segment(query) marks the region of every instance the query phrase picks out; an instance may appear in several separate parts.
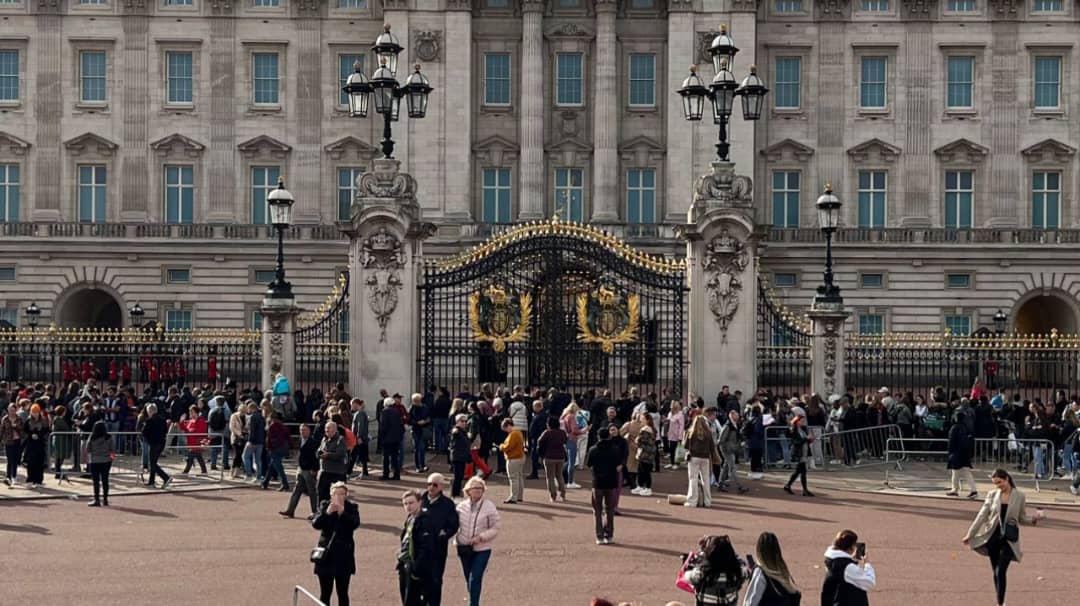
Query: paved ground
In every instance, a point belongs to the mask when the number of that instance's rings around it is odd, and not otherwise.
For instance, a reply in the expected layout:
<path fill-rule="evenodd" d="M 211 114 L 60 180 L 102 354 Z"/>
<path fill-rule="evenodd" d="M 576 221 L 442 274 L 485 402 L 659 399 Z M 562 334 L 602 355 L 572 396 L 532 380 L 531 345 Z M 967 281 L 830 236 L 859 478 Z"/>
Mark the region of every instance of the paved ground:
<path fill-rule="evenodd" d="M 838 528 L 851 527 L 862 533 L 881 580 L 871 602 L 876 606 L 898 606 L 931 601 L 937 606 L 991 604 L 993 594 L 988 561 L 966 550 L 959 541 L 979 504 L 971 502 L 930 500 L 889 494 L 853 493 L 825 486 L 836 481 L 819 476 L 818 498 L 789 497 L 773 482 L 756 483 L 750 496 L 719 495 L 712 511 L 668 506 L 663 498 L 622 497 L 625 516 L 617 519 L 615 546 L 594 546 L 586 490 L 572 491 L 569 504 L 550 505 L 537 482 L 529 483 L 526 504 L 502 507 L 503 527 L 485 584 L 485 604 L 586 604 L 592 595 L 601 594 L 650 606 L 685 597 L 672 586 L 681 555 L 704 533 L 728 533 L 741 553 L 750 551 L 760 530 L 779 533 L 791 568 L 808 595 L 807 604 L 815 603 L 822 577 L 821 554 Z M 0 566 L 7 576 L 0 604 L 192 604 L 288 605 L 293 585 L 317 586 L 305 557 L 316 536 L 305 521 L 279 519 L 285 495 L 249 488 L 114 497 L 112 508 L 92 509 L 68 499 L 0 501 Z M 1051 504 L 1044 526 L 1022 528 L 1026 560 L 1011 570 L 1010 596 L 1043 606 L 1074 605 L 1075 546 L 1080 535 L 1076 508 Z M 376 606 L 396 604 L 396 582 L 392 562 L 402 514 L 397 499 L 404 486 L 420 487 L 419 476 L 409 475 L 403 483 L 362 482 L 353 485 L 364 522 L 357 536 L 359 572 L 351 591 L 353 603 Z M 465 588 L 455 561 L 448 563 L 445 594 L 446 604 L 460 604 Z M 685 475 L 667 472 L 657 478 L 657 492 L 682 491 Z M 508 490 L 497 477 L 489 496 L 501 503 Z"/>

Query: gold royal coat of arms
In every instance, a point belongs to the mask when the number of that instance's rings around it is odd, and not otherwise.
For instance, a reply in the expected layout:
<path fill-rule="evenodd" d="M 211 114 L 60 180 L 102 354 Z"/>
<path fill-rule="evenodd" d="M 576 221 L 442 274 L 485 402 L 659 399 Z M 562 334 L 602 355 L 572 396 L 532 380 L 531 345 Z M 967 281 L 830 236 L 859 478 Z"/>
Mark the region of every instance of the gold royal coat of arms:
<path fill-rule="evenodd" d="M 490 342 L 495 352 L 504 352 L 508 343 L 520 342 L 528 339 L 531 316 L 532 299 L 530 293 L 519 294 L 512 287 L 493 285 L 484 290 L 472 293 L 469 298 L 469 318 L 475 342 Z"/>
<path fill-rule="evenodd" d="M 612 287 L 602 284 L 592 292 L 578 294 L 577 299 L 578 341 L 585 343 L 599 343 L 603 352 L 609 355 L 613 353 L 615 344 L 633 342 L 637 340 L 640 320 L 640 299 L 638 294 L 623 295 Z"/>

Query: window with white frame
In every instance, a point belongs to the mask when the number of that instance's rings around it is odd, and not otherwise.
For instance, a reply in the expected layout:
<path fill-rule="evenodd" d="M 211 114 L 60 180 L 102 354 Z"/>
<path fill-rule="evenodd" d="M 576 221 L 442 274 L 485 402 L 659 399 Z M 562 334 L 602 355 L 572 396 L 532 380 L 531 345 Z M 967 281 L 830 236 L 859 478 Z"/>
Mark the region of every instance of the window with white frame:
<path fill-rule="evenodd" d="M 104 5 L 107 3 L 106 0 L 79 0 L 79 5 Z"/>
<path fill-rule="evenodd" d="M 960 13 L 966 13 L 975 12 L 976 9 L 975 0 L 948 0 L 946 7 L 947 12 Z"/>
<path fill-rule="evenodd" d="M 881 273 L 861 273 L 859 283 L 860 288 L 883 288 L 884 284 L 884 275 Z"/>
<path fill-rule="evenodd" d="M 584 168 L 556 168 L 554 183 L 554 212 L 561 220 L 575 222 L 583 222 L 584 216 Z"/>
<path fill-rule="evenodd" d="M 18 50 L 10 49 L 0 49 L 0 102 L 17 102 L 20 98 L 20 59 Z"/>
<path fill-rule="evenodd" d="M 253 279 L 256 284 L 268 284 L 272 282 L 276 279 L 276 270 L 270 269 L 255 269 Z"/>
<path fill-rule="evenodd" d="M 945 172 L 945 227 L 955 229 L 970 229 L 973 224 L 973 171 L 967 170 Z"/>
<path fill-rule="evenodd" d="M 338 167 L 338 183 L 337 196 L 338 204 L 337 217 L 339 221 L 350 221 L 352 214 L 352 205 L 356 195 L 356 181 L 366 170 L 362 167 Z"/>
<path fill-rule="evenodd" d="M 80 100 L 85 103 L 104 103 L 107 98 L 107 63 L 105 51 L 81 51 L 79 55 L 80 59 Z"/>
<path fill-rule="evenodd" d="M 634 53 L 629 56 L 629 105 L 636 107 L 655 107 L 655 75 L 656 55 L 651 53 Z"/>
<path fill-rule="evenodd" d="M 185 51 L 168 51 L 166 55 L 167 103 L 172 104 L 191 104 L 193 100 L 193 53 Z"/>
<path fill-rule="evenodd" d="M 1061 173 L 1054 171 L 1034 171 L 1032 177 L 1032 227 L 1038 229 L 1057 229 L 1060 224 Z"/>
<path fill-rule="evenodd" d="M 631 8 L 641 10 L 648 9 L 652 9 L 654 6 L 654 0 L 632 0 L 631 4 Z"/>
<path fill-rule="evenodd" d="M 170 331 L 181 330 L 191 330 L 193 327 L 193 314 L 191 310 L 181 309 L 171 309 L 166 310 L 165 321 L 165 329 Z"/>
<path fill-rule="evenodd" d="M 785 272 L 777 272 L 773 274 L 772 286 L 776 288 L 795 288 L 797 285 L 797 276 L 795 273 Z"/>
<path fill-rule="evenodd" d="M 193 0 L 165 0 L 166 6 L 193 6 Z"/>
<path fill-rule="evenodd" d="M 252 166 L 251 171 L 251 195 L 252 223 L 260 225 L 269 224 L 270 219 L 267 200 L 269 193 L 276 188 L 281 172 L 280 166 Z"/>
<path fill-rule="evenodd" d="M 971 334 L 971 321 L 969 316 L 965 315 L 950 315 L 944 315 L 944 327 L 949 331 L 951 335 L 958 336 L 967 336 Z"/>
<path fill-rule="evenodd" d="M 511 53 L 499 52 L 498 53 L 484 53 L 484 105 L 491 106 L 509 106 L 511 102 Z"/>
<path fill-rule="evenodd" d="M 868 109 L 882 109 L 886 107 L 887 69 L 887 57 L 878 56 L 861 57 L 860 74 L 860 107 Z"/>
<path fill-rule="evenodd" d="M 0 164 L 0 222 L 19 222 L 20 195 L 20 165 L 12 163 Z"/>
<path fill-rule="evenodd" d="M 556 57 L 557 78 L 556 83 L 556 105 L 583 105 L 583 53 L 558 53 Z"/>
<path fill-rule="evenodd" d="M 1062 0 L 1033 0 L 1033 12 L 1061 12 L 1063 9 L 1063 5 Z"/>
<path fill-rule="evenodd" d="M 884 315 L 880 314 L 859 314 L 858 321 L 858 330 L 860 335 L 876 335 L 884 333 Z"/>
<path fill-rule="evenodd" d="M 973 107 L 973 91 L 975 58 L 971 56 L 950 56 L 947 60 L 947 108 L 954 109 L 967 109 Z"/>
<path fill-rule="evenodd" d="M 166 268 L 166 283 L 171 284 L 189 284 L 191 281 L 191 272 L 190 268 Z"/>
<path fill-rule="evenodd" d="M 654 168 L 632 168 L 627 171 L 627 203 L 626 222 L 632 224 L 650 224 L 656 222 L 656 176 Z"/>
<path fill-rule="evenodd" d="M 503 9 L 508 8 L 509 4 L 509 0 L 486 0 L 486 7 L 492 9 Z"/>
<path fill-rule="evenodd" d="M 280 4 L 280 0 L 253 0 L 253 7 L 278 7 Z"/>
<path fill-rule="evenodd" d="M 861 0 L 861 4 L 860 7 L 862 12 L 885 12 L 889 11 L 889 0 Z"/>
<path fill-rule="evenodd" d="M 107 179 L 107 168 L 103 165 L 80 165 L 77 167 L 78 181 L 77 201 L 78 205 L 78 222 L 83 223 L 104 223 L 106 219 Z"/>
<path fill-rule="evenodd" d="M 16 282 L 16 270 L 15 266 L 11 265 L 4 266 L 0 266 L 0 282 Z"/>
<path fill-rule="evenodd" d="M 858 226 L 864 228 L 885 228 L 886 216 L 887 190 L 887 172 L 880 170 L 860 170 L 858 174 Z"/>
<path fill-rule="evenodd" d="M 193 176 L 194 170 L 192 165 L 166 165 L 164 169 L 165 181 L 165 218 L 167 224 L 189 224 L 193 222 L 194 197 L 194 180 Z"/>
<path fill-rule="evenodd" d="M 966 289 L 971 287 L 972 279 L 970 273 L 949 273 L 946 275 L 945 284 L 946 288 L 953 289 Z"/>
<path fill-rule="evenodd" d="M 579 8 L 581 0 L 558 0 L 558 6 L 561 8 Z"/>
<path fill-rule="evenodd" d="M 512 193 L 510 168 L 483 168 L 482 173 L 482 201 L 481 218 L 482 222 L 495 224 L 511 222 L 511 197 Z"/>
<path fill-rule="evenodd" d="M 774 227 L 785 228 L 799 228 L 799 205 L 801 181 L 799 171 L 774 171 L 772 177 L 772 222 Z"/>
<path fill-rule="evenodd" d="M 339 0 L 338 4 L 339 8 L 344 9 L 363 9 L 367 8 L 367 0 Z"/>
<path fill-rule="evenodd" d="M 803 9 L 802 4 L 802 0 L 775 0 L 774 9 L 776 13 L 795 13 L 802 12 Z"/>
<path fill-rule="evenodd" d="M 346 84 L 348 79 L 355 71 L 355 66 L 358 61 L 362 73 L 365 68 L 365 55 L 357 53 L 345 53 L 338 55 L 339 93 L 339 98 L 338 102 L 339 106 L 348 106 L 348 94 L 341 90 Z"/>
<path fill-rule="evenodd" d="M 1039 56 L 1035 58 L 1034 91 L 1034 108 L 1054 109 L 1060 107 L 1061 61 L 1061 56 Z"/>
<path fill-rule="evenodd" d="M 777 57 L 775 63 L 775 70 L 774 103 L 776 108 L 785 109 L 796 109 L 800 107 L 801 69 L 801 57 Z"/>
<path fill-rule="evenodd" d="M 252 64 L 253 68 L 252 75 L 253 102 L 257 105 L 277 105 L 279 101 L 279 53 L 252 53 Z"/>

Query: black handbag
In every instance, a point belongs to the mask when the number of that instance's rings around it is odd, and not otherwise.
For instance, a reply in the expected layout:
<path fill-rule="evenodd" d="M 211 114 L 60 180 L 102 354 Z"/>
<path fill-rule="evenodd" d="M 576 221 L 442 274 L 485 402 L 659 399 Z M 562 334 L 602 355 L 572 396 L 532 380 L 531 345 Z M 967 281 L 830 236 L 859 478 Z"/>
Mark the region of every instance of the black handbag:
<path fill-rule="evenodd" d="M 1019 540 L 1019 526 L 1015 520 L 1006 520 L 1003 527 L 1003 535 L 1006 540 L 1010 542 L 1015 542 Z"/>
<path fill-rule="evenodd" d="M 459 558 L 467 559 L 472 557 L 475 552 L 473 544 L 467 545 L 457 544 L 456 547 Z M 474 516 L 474 521 L 472 534 L 475 535 L 476 526 L 479 514 L 482 509 L 483 501 L 481 501 L 480 506 L 477 511 L 476 516 Z"/>
<path fill-rule="evenodd" d="M 331 536 L 325 546 L 317 546 L 311 550 L 309 558 L 312 563 L 319 563 L 324 560 L 327 550 L 332 543 L 336 535 L 336 530 Z"/>

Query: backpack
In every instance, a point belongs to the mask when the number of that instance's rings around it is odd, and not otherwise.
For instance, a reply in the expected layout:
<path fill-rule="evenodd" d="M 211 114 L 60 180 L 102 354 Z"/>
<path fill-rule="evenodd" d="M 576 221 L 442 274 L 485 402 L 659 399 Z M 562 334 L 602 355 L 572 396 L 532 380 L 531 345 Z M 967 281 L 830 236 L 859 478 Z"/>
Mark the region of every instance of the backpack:
<path fill-rule="evenodd" d="M 216 432 L 219 432 L 225 429 L 227 423 L 223 409 L 219 406 L 214 409 L 209 416 L 208 424 L 210 429 Z"/>

